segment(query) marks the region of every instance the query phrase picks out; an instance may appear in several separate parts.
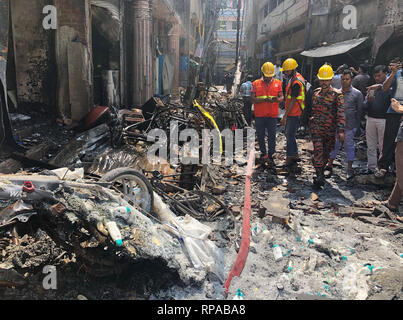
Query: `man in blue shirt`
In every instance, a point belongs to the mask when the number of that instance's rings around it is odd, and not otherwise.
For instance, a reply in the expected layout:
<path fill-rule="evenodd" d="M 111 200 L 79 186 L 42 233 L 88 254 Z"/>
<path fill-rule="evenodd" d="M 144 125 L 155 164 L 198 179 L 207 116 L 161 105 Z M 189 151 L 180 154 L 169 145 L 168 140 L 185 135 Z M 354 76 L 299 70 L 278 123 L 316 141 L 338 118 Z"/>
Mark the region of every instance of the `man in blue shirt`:
<path fill-rule="evenodd" d="M 341 89 L 342 87 L 342 78 L 344 70 L 348 69 L 348 65 L 344 64 L 338 68 L 336 74 L 333 79 L 332 83 L 332 87 L 333 87 L 337 89 Z"/>
<path fill-rule="evenodd" d="M 390 166 L 394 162 L 396 144 L 395 141 L 400 125 L 401 114 L 395 112 L 391 106 L 390 106 L 387 112 L 386 119 L 386 123 L 382 151 L 379 162 L 379 170 L 376 174 L 376 178 L 383 178 L 388 171 Z M 394 97 L 396 93 L 397 87 L 397 79 L 402 76 L 402 65 L 400 61 L 399 62 L 395 62 L 390 64 L 390 70 L 391 72 L 388 78 L 382 86 L 382 90 L 387 93 L 388 89 L 392 91 L 392 97 Z"/>
<path fill-rule="evenodd" d="M 251 126 L 252 118 L 252 102 L 251 98 L 252 82 L 253 78 L 252 74 L 247 76 L 247 81 L 241 85 L 240 92 L 243 98 L 244 104 L 243 112 L 245 117 L 245 119 L 249 126 Z"/>

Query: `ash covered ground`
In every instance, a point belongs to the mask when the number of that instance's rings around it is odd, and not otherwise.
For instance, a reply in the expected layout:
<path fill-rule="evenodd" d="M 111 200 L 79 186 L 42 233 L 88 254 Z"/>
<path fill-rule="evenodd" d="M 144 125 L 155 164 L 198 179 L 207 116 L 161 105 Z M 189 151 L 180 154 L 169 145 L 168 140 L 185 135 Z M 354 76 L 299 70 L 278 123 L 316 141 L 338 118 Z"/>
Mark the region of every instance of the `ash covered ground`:
<path fill-rule="evenodd" d="M 165 256 L 135 260 L 118 270 L 119 260 L 104 265 L 109 271 L 104 276 L 96 275 L 89 270 L 84 259 L 68 249 L 52 231 L 52 223 L 41 217 L 35 217 L 19 228 L 19 245 L 15 246 L 10 235 L 1 234 L 0 268 L 12 267 L 0 283 L 0 296 L 4 299 L 94 299 L 172 300 L 185 299 L 199 300 L 232 299 L 239 288 L 244 293 L 245 299 L 258 300 L 329 299 L 370 299 L 401 300 L 403 285 L 403 225 L 399 216 L 394 215 L 380 204 L 386 200 L 392 188 L 391 181 L 373 185 L 373 178 L 359 175 L 352 181 L 345 181 L 345 158 L 343 152 L 337 160 L 334 177 L 328 180 L 324 190 L 314 192 L 311 187 L 314 171 L 311 162 L 311 145 L 304 138 L 298 141 L 301 151 L 301 172 L 293 177 L 286 174 L 282 167 L 284 162 L 285 138 L 280 129 L 276 154 L 277 176 L 257 165 L 254 170 L 252 185 L 251 243 L 245 266 L 240 276 L 233 278 L 227 295 L 224 290 L 223 281 L 216 274 L 194 270 L 184 256 L 177 258 L 175 268 L 168 264 Z M 219 185 L 209 185 L 209 190 L 225 203 L 235 216 L 236 226 L 227 223 L 224 218 L 213 223 L 203 222 L 214 230 L 210 238 L 220 250 L 224 263 L 220 268 L 223 275 L 227 276 L 236 258 L 240 243 L 242 226 L 242 213 L 246 162 L 231 167 L 215 166 L 213 170 Z M 58 267 L 58 290 L 44 290 L 42 267 L 49 264 Z M 357 153 L 359 158 L 355 165 L 357 173 L 365 164 L 365 146 L 361 146 Z M 282 259 L 275 260 L 273 249 L 276 245 L 281 248 Z M 176 246 L 177 253 L 181 251 L 179 242 L 172 240 L 171 246 Z M 231 236 L 225 240 L 217 236 L 221 231 Z M 90 238 L 85 244 L 87 250 L 91 250 Z M 108 251 L 108 255 L 119 255 L 118 251 Z M 11 281 L 13 285 L 4 285 L 4 279 Z M 134 245 L 136 251 L 142 246 L 141 242 Z M 44 143 L 52 134 L 43 136 Z M 66 130 L 56 125 L 55 130 Z M 277 210 L 271 210 L 277 202 Z M 100 259 L 97 253 L 92 259 Z M 86 229 L 80 231 L 85 235 Z"/>

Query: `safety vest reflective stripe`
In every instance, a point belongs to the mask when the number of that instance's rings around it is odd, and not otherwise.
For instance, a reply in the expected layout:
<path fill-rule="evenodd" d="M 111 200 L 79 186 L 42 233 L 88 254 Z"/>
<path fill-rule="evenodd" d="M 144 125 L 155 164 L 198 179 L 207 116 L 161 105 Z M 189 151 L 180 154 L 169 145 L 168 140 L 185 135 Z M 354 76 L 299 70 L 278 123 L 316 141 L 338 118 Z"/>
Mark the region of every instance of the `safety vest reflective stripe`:
<path fill-rule="evenodd" d="M 299 102 L 300 108 L 301 106 L 302 112 L 305 108 L 305 91 L 304 84 L 303 86 L 301 82 L 301 95 L 297 97 L 297 99 Z M 287 95 L 287 99 L 291 100 L 292 98 L 292 96 L 291 95 Z"/>
<path fill-rule="evenodd" d="M 274 96 L 257 96 L 259 97 L 255 97 L 259 99 L 264 99 L 271 98 L 272 99 L 276 97 Z"/>

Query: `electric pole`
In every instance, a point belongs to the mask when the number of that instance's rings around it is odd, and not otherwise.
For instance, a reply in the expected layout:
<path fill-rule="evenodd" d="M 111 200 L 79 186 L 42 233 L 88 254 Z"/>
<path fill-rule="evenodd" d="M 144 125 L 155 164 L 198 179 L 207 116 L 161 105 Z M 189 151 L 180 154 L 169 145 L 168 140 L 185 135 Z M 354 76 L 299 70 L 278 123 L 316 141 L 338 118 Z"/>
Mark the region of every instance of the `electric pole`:
<path fill-rule="evenodd" d="M 240 39 L 241 19 L 241 14 L 242 0 L 238 0 L 237 7 L 237 35 L 236 50 L 236 54 L 235 67 L 237 68 L 239 60 Z"/>

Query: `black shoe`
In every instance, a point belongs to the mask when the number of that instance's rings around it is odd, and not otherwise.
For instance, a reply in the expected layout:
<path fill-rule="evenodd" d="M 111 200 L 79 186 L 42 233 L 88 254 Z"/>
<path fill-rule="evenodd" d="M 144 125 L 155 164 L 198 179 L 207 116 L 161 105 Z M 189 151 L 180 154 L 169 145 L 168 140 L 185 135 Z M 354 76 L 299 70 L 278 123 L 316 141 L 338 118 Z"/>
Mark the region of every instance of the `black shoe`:
<path fill-rule="evenodd" d="M 273 158 L 269 157 L 265 159 L 267 159 L 267 162 L 268 166 L 274 166 L 275 168 L 276 164 Z"/>
<path fill-rule="evenodd" d="M 315 189 L 319 189 L 323 187 L 325 185 L 325 181 L 324 176 L 320 176 L 322 177 L 318 177 L 314 178 L 314 181 L 313 186 Z"/>
<path fill-rule="evenodd" d="M 384 178 L 388 171 L 389 170 L 384 169 L 380 169 L 375 175 L 376 178 Z"/>
<path fill-rule="evenodd" d="M 265 166 L 266 168 L 266 169 L 275 174 L 277 173 L 277 169 L 275 161 L 271 158 L 268 158 L 268 159 Z"/>
<path fill-rule="evenodd" d="M 266 164 L 268 160 L 268 156 L 266 155 L 261 155 L 258 161 L 258 163 L 264 165 Z"/>
<path fill-rule="evenodd" d="M 294 159 L 295 162 L 298 163 L 302 162 L 302 161 L 299 156 L 296 156 Z"/>
<path fill-rule="evenodd" d="M 333 174 L 333 167 L 331 167 L 327 166 L 325 169 L 324 173 L 324 177 L 327 179 L 331 178 Z"/>
<path fill-rule="evenodd" d="M 353 179 L 355 175 L 353 170 L 348 170 L 347 173 L 347 177 L 346 175 L 347 179 L 348 180 L 349 180 Z"/>

